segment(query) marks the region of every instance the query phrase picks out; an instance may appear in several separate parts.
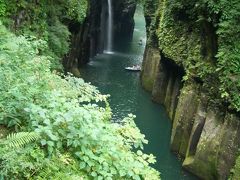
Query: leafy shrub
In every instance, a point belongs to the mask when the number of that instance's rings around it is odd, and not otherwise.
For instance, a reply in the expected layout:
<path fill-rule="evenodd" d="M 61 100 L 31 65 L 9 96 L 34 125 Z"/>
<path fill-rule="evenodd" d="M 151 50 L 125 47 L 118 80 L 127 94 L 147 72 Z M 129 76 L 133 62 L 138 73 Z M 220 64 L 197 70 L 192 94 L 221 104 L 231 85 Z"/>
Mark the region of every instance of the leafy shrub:
<path fill-rule="evenodd" d="M 69 160 L 74 162 L 67 170 L 78 177 L 84 175 L 90 178 L 99 179 L 159 179 L 159 173 L 148 165 L 155 162 L 153 155 L 147 155 L 142 152 L 143 144 L 147 142 L 136 126 L 133 120 L 134 116 L 130 115 L 123 120 L 122 124 L 111 123 L 111 110 L 107 101 L 108 96 L 100 94 L 96 87 L 86 83 L 81 79 L 76 78 L 69 76 L 63 78 L 58 75 L 51 72 L 50 69 L 49 56 L 43 56 L 46 46 L 46 42 L 32 39 L 28 41 L 24 36 L 17 37 L 10 33 L 0 24 L 0 80 L 2 84 L 0 87 L 0 123 L 21 131 L 37 133 L 40 137 L 39 141 L 22 148 L 8 152 L 8 147 L 1 148 L 1 153 L 9 155 L 0 156 L 0 173 L 4 177 L 13 177 L 14 179 L 34 177 L 43 178 L 52 175 L 53 177 L 65 174 L 64 166 L 61 166 L 58 159 L 58 153 L 64 155 L 69 154 Z M 134 153 L 133 148 L 138 150 Z M 58 174 L 59 170 L 63 172 Z"/>
<path fill-rule="evenodd" d="M 0 17 L 4 15 L 5 15 L 6 11 L 6 5 L 4 1 L 5 0 L 0 0 Z"/>
<path fill-rule="evenodd" d="M 47 40 L 49 49 L 47 53 L 54 58 L 51 59 L 51 69 L 58 70 L 60 70 L 60 72 L 63 68 L 61 62 L 62 57 L 69 52 L 69 40 L 70 32 L 69 32 L 67 27 L 57 20 L 57 21 L 50 25 L 47 32 L 48 36 Z"/>
<path fill-rule="evenodd" d="M 228 179 L 231 180 L 236 180 L 240 178 L 240 156 L 238 156 L 235 163 L 235 166 L 232 168 L 231 173 Z"/>
<path fill-rule="evenodd" d="M 60 21 L 56 21 L 55 23 L 50 26 L 49 25 L 48 34 L 48 42 L 49 46 L 52 50 L 58 57 L 63 57 L 63 55 L 67 53 L 69 49 L 69 40 L 70 32 L 69 32 L 67 27 L 59 22 Z"/>
<path fill-rule="evenodd" d="M 67 3 L 67 14 L 70 19 L 74 19 L 78 21 L 78 22 L 82 22 L 85 18 L 87 13 L 88 4 L 87 0 L 69 0 Z"/>
<path fill-rule="evenodd" d="M 17 179 L 69 179 L 87 179 L 83 172 L 81 172 L 76 160 L 72 159 L 68 154 L 63 154 L 57 153 L 51 157 L 47 158 L 44 150 L 35 144 L 27 146 L 23 148 L 14 149 L 10 148 L 5 148 L 1 147 L 0 152 L 0 179 L 8 179 L 12 180 Z"/>

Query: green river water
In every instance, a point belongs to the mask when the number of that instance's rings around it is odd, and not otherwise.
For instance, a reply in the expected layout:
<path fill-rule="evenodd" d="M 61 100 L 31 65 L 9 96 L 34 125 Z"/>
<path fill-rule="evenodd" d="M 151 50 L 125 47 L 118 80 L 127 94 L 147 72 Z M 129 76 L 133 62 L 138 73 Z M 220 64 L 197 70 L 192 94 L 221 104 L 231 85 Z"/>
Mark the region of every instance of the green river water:
<path fill-rule="evenodd" d="M 142 89 L 140 81 L 140 73 L 136 72 L 129 72 L 124 69 L 124 67 L 142 63 L 144 49 L 144 45 L 138 45 L 139 40 L 142 39 L 145 45 L 146 39 L 144 18 L 140 9 L 138 9 L 135 15 L 135 26 L 133 38 L 130 42 L 123 38 L 115 38 L 114 47 L 114 54 L 104 54 L 98 55 L 94 58 L 81 70 L 81 74 L 85 81 L 89 82 L 98 87 L 102 94 L 111 94 L 110 103 L 113 113 L 113 121 L 119 121 L 130 113 L 137 115 L 136 122 L 142 133 L 144 133 L 149 141 L 148 145 L 145 145 L 145 152 L 154 154 L 157 159 L 157 163 L 153 167 L 160 171 L 162 179 L 171 180 L 185 180 L 196 179 L 195 177 L 181 169 L 181 162 L 177 157 L 177 156 L 170 152 L 170 145 L 171 123 L 165 111 L 164 107 L 151 101 L 151 95 Z"/>

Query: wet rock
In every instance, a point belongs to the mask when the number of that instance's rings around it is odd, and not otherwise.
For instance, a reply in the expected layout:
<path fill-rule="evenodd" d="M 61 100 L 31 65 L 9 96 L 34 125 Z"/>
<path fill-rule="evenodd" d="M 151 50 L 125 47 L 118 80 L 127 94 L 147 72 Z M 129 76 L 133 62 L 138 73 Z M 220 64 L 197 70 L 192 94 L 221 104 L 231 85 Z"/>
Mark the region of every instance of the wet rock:
<path fill-rule="evenodd" d="M 188 142 L 190 138 L 191 132 L 193 125 L 195 113 L 196 113 L 199 102 L 199 88 L 197 84 L 187 84 L 189 85 L 185 85 L 181 91 L 178 104 L 177 107 L 175 117 L 173 123 L 171 139 L 171 149 L 175 152 L 179 153 L 180 155 L 185 156 L 187 150 L 188 144 Z"/>
<path fill-rule="evenodd" d="M 160 73 L 159 68 L 160 58 L 160 54 L 158 50 L 152 47 L 147 46 L 145 50 L 142 70 L 141 76 L 142 84 L 145 89 L 152 92 L 154 83 L 156 80 L 156 83 L 160 81 L 155 78 L 160 77 L 159 74 Z"/>
<path fill-rule="evenodd" d="M 239 136 L 240 131 L 239 129 L 240 125 L 239 121 L 235 115 L 228 114 L 224 117 L 220 115 L 216 110 L 209 109 L 207 112 L 206 117 L 204 117 L 204 113 L 199 110 L 193 130 L 186 159 L 184 161 L 183 166 L 187 169 L 200 177 L 204 179 L 220 179 L 224 180 L 228 177 L 230 170 L 234 164 L 239 146 Z M 199 141 L 195 147 L 194 142 L 194 135 L 197 133 L 198 129 L 197 127 L 202 126 L 202 121 L 205 121 Z M 201 127 L 199 130 L 201 131 Z"/>

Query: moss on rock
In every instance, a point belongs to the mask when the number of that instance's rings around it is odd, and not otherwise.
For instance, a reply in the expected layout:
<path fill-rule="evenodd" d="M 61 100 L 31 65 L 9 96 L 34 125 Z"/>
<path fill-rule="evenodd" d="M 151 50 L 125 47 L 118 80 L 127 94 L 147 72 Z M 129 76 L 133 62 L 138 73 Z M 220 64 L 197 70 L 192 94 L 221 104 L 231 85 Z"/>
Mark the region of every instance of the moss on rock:
<path fill-rule="evenodd" d="M 145 89 L 149 91 L 152 91 L 154 83 L 155 80 L 159 69 L 158 70 L 160 59 L 160 55 L 158 50 L 154 48 L 150 47 L 146 47 L 144 57 L 142 73 L 141 74 L 142 84 Z"/>
<path fill-rule="evenodd" d="M 197 84 L 193 84 L 189 83 L 191 84 L 186 84 L 181 91 L 180 97 L 179 98 L 179 102 L 176 111 L 175 117 L 173 123 L 171 141 L 171 149 L 176 152 L 182 154 L 180 155 L 185 156 L 187 149 L 193 124 L 194 115 L 195 115 L 199 102 L 198 97 L 199 92 L 199 88 Z"/>
<path fill-rule="evenodd" d="M 218 179 L 223 180 L 227 178 L 229 174 L 230 170 L 234 163 L 237 153 L 239 146 L 239 141 L 238 139 L 240 131 L 239 129 L 240 123 L 236 116 L 229 114 L 225 115 L 227 116 L 220 115 L 218 110 L 208 109 L 206 116 L 205 114 L 206 119 L 199 141 L 194 152 L 188 152 L 186 159 L 184 161 L 183 166 L 187 169 L 200 177 L 204 179 Z M 189 144 L 189 148 L 192 146 Z M 200 114 L 202 112 L 197 112 Z"/>

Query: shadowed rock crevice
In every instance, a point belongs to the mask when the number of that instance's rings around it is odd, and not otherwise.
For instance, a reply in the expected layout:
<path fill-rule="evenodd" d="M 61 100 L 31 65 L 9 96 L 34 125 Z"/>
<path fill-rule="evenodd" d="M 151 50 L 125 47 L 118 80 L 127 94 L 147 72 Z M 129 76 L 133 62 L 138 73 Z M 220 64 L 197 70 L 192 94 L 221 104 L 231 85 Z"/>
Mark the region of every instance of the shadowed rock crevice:
<path fill-rule="evenodd" d="M 71 44 L 69 53 L 64 57 L 63 61 L 63 65 L 66 71 L 70 72 L 74 75 L 78 77 L 80 76 L 79 67 L 87 63 L 89 58 L 89 48 L 88 48 L 90 44 L 88 33 L 89 29 L 88 21 L 87 18 L 83 24 L 82 24 L 74 22 L 70 22 L 68 25 L 70 33 L 71 31 L 70 44 Z"/>
<path fill-rule="evenodd" d="M 197 146 L 200 139 L 201 135 L 205 122 L 205 118 L 203 116 L 201 120 L 200 118 L 200 121 L 192 135 L 192 137 L 190 141 L 189 142 L 189 156 L 194 156 L 196 152 Z"/>

